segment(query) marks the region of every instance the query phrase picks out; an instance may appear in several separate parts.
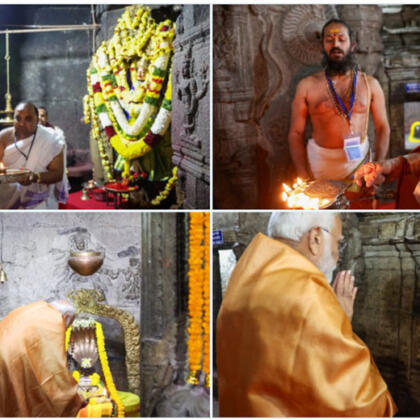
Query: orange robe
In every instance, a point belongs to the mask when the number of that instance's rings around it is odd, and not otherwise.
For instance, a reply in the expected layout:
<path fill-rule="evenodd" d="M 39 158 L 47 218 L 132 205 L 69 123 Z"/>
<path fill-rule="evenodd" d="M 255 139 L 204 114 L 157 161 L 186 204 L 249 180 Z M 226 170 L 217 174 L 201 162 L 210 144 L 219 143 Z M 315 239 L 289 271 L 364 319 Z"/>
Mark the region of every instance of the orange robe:
<path fill-rule="evenodd" d="M 66 365 L 65 340 L 65 325 L 62 315 L 54 308 L 45 302 L 41 301 L 15 309 L 0 322 L 0 416 L 7 417 L 46 417 L 75 416 L 83 403 L 77 392 L 77 385 Z"/>
<path fill-rule="evenodd" d="M 367 347 L 354 333 L 350 322 L 339 304 L 335 294 L 324 275 L 304 256 L 277 240 L 258 234 L 245 251 L 234 270 L 227 288 L 218 317 L 216 343 L 220 415 L 229 417 L 336 416 L 394 416 L 396 407 Z"/>

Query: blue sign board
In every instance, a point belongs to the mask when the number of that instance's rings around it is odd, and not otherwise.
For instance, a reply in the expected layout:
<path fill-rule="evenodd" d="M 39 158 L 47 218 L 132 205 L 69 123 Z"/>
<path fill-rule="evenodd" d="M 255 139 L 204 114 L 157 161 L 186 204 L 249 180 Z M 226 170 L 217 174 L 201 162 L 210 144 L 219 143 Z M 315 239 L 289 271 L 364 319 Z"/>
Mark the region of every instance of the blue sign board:
<path fill-rule="evenodd" d="M 215 230 L 212 232 L 213 236 L 213 245 L 221 245 L 224 243 L 223 238 L 223 231 L 221 230 Z"/>
<path fill-rule="evenodd" d="M 412 82 L 414 83 L 406 83 L 405 86 L 406 93 L 420 93 L 420 83 L 416 83 Z"/>

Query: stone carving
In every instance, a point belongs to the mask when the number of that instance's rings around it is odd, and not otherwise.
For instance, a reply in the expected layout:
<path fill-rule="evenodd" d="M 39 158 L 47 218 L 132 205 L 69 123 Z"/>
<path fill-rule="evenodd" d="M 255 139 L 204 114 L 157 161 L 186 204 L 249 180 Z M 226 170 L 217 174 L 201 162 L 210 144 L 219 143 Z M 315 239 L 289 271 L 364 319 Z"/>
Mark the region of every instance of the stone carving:
<path fill-rule="evenodd" d="M 282 27 L 282 36 L 287 52 L 296 60 L 301 64 L 310 65 L 317 63 L 321 60 L 320 37 L 320 30 L 326 21 L 326 15 L 323 7 L 316 5 L 297 5 L 289 9 L 284 19 Z"/>
<path fill-rule="evenodd" d="M 80 289 L 69 292 L 67 297 L 72 300 L 78 314 L 79 313 L 88 313 L 94 315 L 105 317 L 112 318 L 119 322 L 123 328 L 126 353 L 126 364 L 128 385 L 130 392 L 140 395 L 140 329 L 133 316 L 129 313 L 121 309 L 113 307 L 104 303 L 105 299 L 104 295 L 96 290 L 86 289 Z"/>
<path fill-rule="evenodd" d="M 55 265 L 54 274 L 58 281 L 55 287 L 52 291 L 55 297 L 59 298 L 62 292 L 76 287 L 81 284 L 88 285 L 94 288 L 104 294 L 108 291 L 108 287 L 112 285 L 112 279 L 116 278 L 110 270 L 104 267 L 94 274 L 90 276 L 82 276 L 71 269 L 67 262 L 70 252 L 75 251 L 85 251 L 94 249 L 105 254 L 105 248 L 97 243 L 93 243 L 90 233 L 85 229 L 79 229 L 68 238 L 69 250 L 58 249 L 54 248 L 48 252 L 55 257 Z"/>
<path fill-rule="evenodd" d="M 173 74 L 173 103 L 172 124 L 171 128 L 173 153 L 172 162 L 179 167 L 178 176 L 180 188 L 185 192 L 184 208 L 209 208 L 209 165 L 210 159 L 209 118 L 209 98 L 210 94 L 209 83 L 209 45 L 210 41 L 209 10 L 208 5 L 185 5 L 182 12 L 177 21 L 177 33 L 174 41 Z M 178 21 L 182 23 L 178 32 Z"/>
<path fill-rule="evenodd" d="M 183 127 L 186 138 L 184 139 L 191 141 L 195 146 L 200 147 L 201 145 L 201 140 L 197 138 L 195 133 L 196 121 L 196 114 L 198 109 L 199 101 L 206 95 L 209 83 L 208 78 L 208 64 L 201 62 L 201 66 L 199 70 L 195 72 L 194 65 L 194 58 L 192 58 L 192 48 L 190 44 L 185 54 L 182 66 L 182 78 L 180 77 L 179 70 L 176 74 L 177 86 L 176 90 L 178 98 L 182 102 L 184 109 L 184 116 Z"/>
<path fill-rule="evenodd" d="M 141 269 L 140 260 L 137 258 L 129 258 L 129 268 L 126 270 L 124 270 L 124 278 L 122 286 L 122 290 L 125 294 L 125 299 L 133 301 L 140 301 L 140 281 L 139 281 L 141 274 Z"/>
<path fill-rule="evenodd" d="M 210 401 L 209 394 L 203 387 L 193 387 L 190 385 L 185 385 L 181 386 L 172 384 L 164 390 L 156 406 L 156 413 L 157 417 L 208 417 Z"/>

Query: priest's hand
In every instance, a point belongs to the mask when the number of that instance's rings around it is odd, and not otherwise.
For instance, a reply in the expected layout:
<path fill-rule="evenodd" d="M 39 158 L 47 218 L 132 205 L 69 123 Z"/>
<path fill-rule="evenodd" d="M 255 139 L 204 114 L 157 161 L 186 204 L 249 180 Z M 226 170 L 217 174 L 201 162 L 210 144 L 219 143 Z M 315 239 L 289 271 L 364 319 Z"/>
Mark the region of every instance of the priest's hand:
<path fill-rule="evenodd" d="M 19 182 L 21 185 L 26 186 L 27 186 L 33 183 L 34 181 L 34 175 L 36 175 L 32 172 L 30 172 L 24 179 Z"/>
<path fill-rule="evenodd" d="M 339 303 L 348 317 L 350 321 L 352 320 L 354 303 L 356 296 L 358 288 L 354 286 L 354 277 L 348 269 L 344 271 L 340 271 L 336 276 L 332 284 L 333 289 L 336 294 Z"/>

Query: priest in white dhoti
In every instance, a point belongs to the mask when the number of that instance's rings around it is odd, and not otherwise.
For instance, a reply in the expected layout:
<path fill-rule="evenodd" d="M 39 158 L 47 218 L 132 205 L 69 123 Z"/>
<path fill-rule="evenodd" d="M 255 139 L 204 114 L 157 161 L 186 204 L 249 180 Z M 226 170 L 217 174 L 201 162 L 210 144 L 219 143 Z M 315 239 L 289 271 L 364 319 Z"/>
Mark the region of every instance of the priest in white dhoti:
<path fill-rule="evenodd" d="M 0 184 L 0 209 L 46 209 L 49 195 L 49 185 L 63 182 L 64 170 L 64 145 L 53 132 L 38 124 L 38 115 L 36 107 L 32 104 L 23 102 L 17 105 L 14 112 L 14 126 L 0 131 L 0 159 L 7 169 L 25 169 L 31 171 L 22 183 Z"/>

